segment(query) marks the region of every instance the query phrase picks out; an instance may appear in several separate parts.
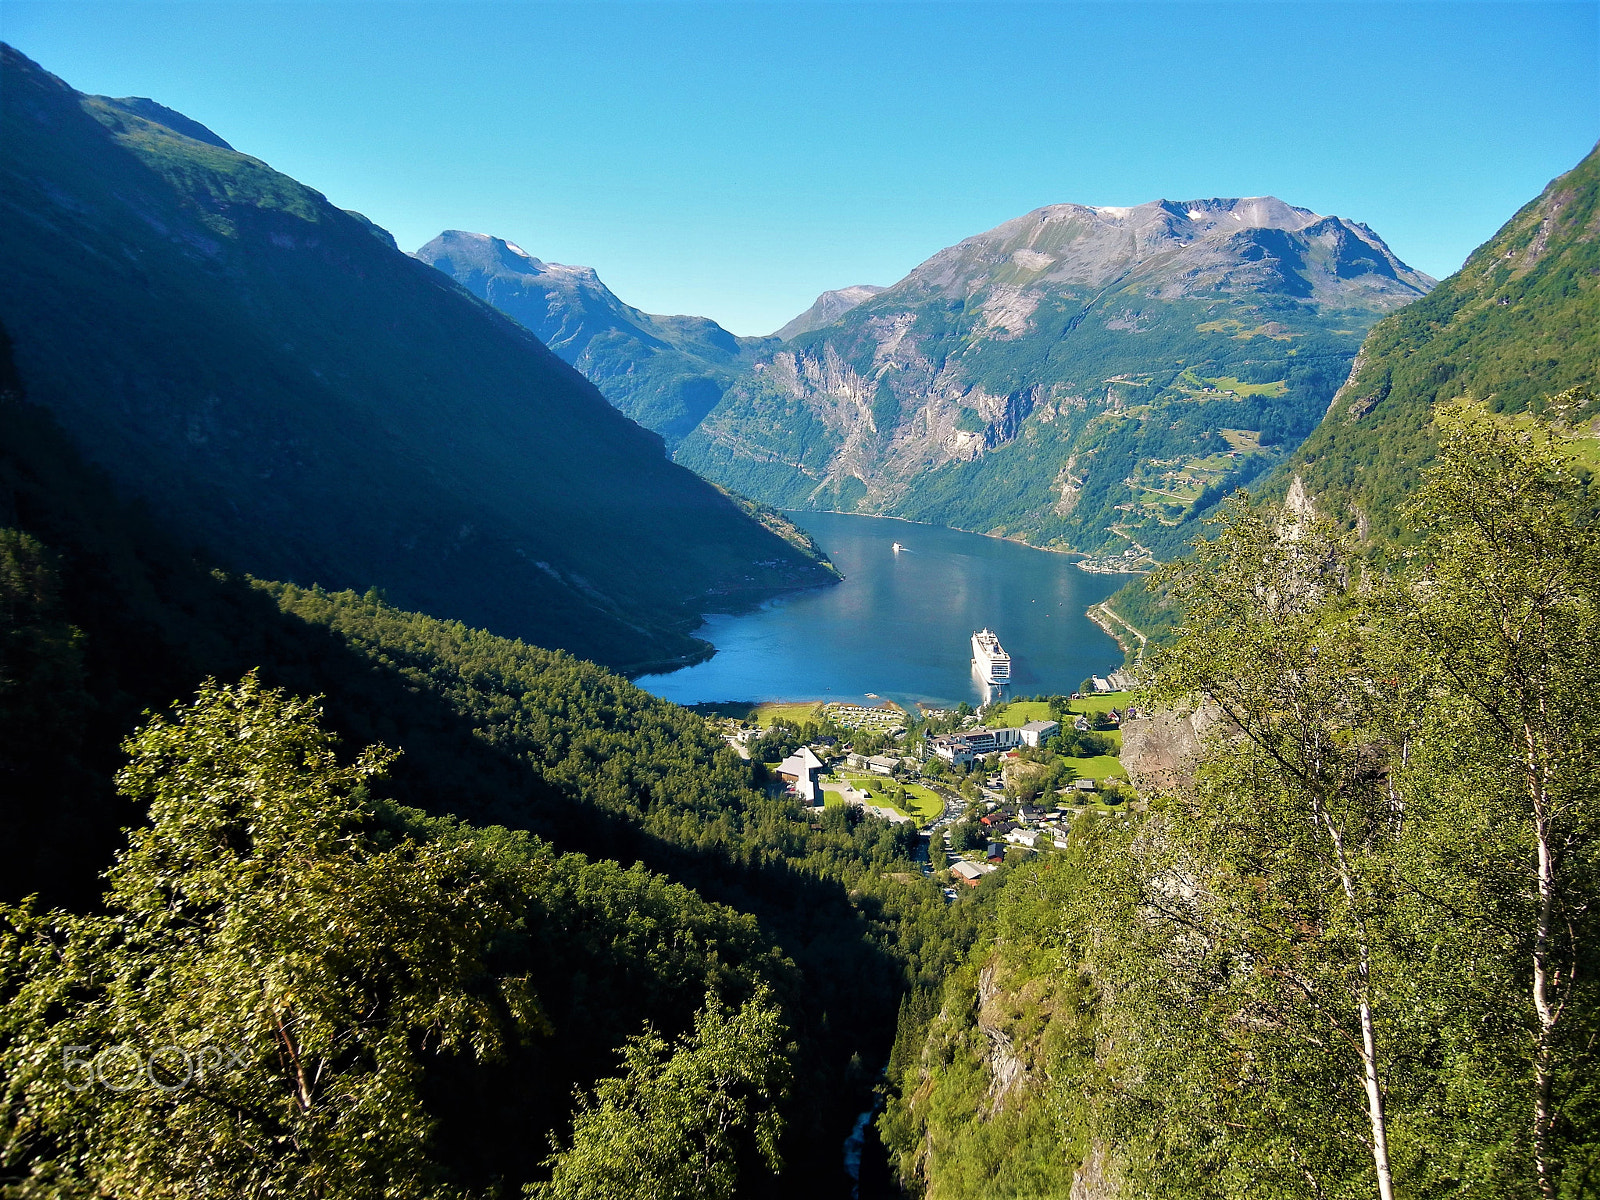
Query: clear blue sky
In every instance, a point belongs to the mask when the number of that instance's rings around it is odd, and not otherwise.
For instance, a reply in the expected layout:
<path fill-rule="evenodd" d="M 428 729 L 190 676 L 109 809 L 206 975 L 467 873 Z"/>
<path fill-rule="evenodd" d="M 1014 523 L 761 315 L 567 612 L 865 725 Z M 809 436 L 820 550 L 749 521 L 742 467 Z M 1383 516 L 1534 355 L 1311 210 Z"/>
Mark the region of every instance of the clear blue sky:
<path fill-rule="evenodd" d="M 411 250 L 447 227 L 497 233 L 552 261 L 592 265 L 623 299 L 651 312 L 708 314 L 739 333 L 766 333 L 808 305 L 820 290 L 860 282 L 891 283 L 939 248 L 1049 202 L 1130 205 L 1152 199 L 1274 194 L 1294 204 L 1367 222 L 1409 263 L 1440 277 L 1600 138 L 1600 6 L 1595 3 L 932 3 L 466 3 L 2 0 L 0 36 L 84 92 L 150 96 L 207 124 L 233 144 L 385 225 Z"/>

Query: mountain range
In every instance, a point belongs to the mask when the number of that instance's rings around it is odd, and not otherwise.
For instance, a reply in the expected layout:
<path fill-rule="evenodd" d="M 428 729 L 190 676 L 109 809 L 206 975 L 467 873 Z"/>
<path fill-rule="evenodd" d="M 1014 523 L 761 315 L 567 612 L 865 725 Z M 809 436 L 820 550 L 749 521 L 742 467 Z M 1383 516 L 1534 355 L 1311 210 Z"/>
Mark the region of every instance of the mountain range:
<path fill-rule="evenodd" d="M 618 408 L 664 435 L 678 463 L 768 505 L 896 515 L 1084 553 L 1097 570 L 1137 570 L 1182 548 L 1196 520 L 1233 487 L 1265 479 L 1316 425 L 1374 320 L 1426 294 L 1435 281 L 1401 262 L 1370 227 L 1263 197 L 1155 202 L 1128 208 L 1052 204 L 939 252 L 891 288 L 860 285 L 829 291 L 770 338 L 737 338 L 706 318 L 650 316 L 620 301 L 590 268 L 549 265 L 500 237 L 447 231 L 416 254 L 533 331 L 592 379 Z"/>
<path fill-rule="evenodd" d="M 48 407 L 85 454 L 189 543 L 212 548 L 224 566 L 262 576 L 336 588 L 381 588 L 398 603 L 628 668 L 683 661 L 709 649 L 688 634 L 703 613 L 837 578 L 800 534 L 669 462 L 660 439 L 629 420 L 534 335 L 438 272 L 399 252 L 389 234 L 153 101 L 84 96 L 7 46 L 1 59 L 0 312 L 31 400 Z"/>
<path fill-rule="evenodd" d="M 1154 202 L 1125 209 L 1052 204 L 943 250 L 891 287 L 759 359 L 679 447 L 676 459 L 703 474 L 775 505 L 888 514 L 1009 536 L 1130 566 L 1182 545 L 1188 523 L 1231 486 L 1266 474 L 1314 427 L 1374 320 L 1427 293 L 1435 281 L 1403 264 L 1367 226 L 1261 198 Z"/>
<path fill-rule="evenodd" d="M 602 282 L 594 268 L 544 262 L 512 241 L 489 234 L 448 229 L 413 253 L 413 257 L 443 272 L 477 296 L 534 333 L 560 357 L 583 373 L 617 409 L 660 435 L 673 450 L 718 403 L 731 384 L 785 340 L 832 323 L 859 304 L 886 289 L 870 284 L 823 292 L 810 308 L 767 337 L 738 337 L 707 317 L 652 315 L 625 303 Z"/>
<path fill-rule="evenodd" d="M 583 373 L 619 410 L 675 445 L 715 406 L 730 383 L 760 352 L 773 348 L 775 338 L 738 338 L 707 317 L 651 315 L 626 304 L 607 288 L 592 268 L 542 262 L 511 241 L 483 234 L 448 230 L 416 251 L 413 257 L 436 268 L 534 333 L 552 351 Z"/>

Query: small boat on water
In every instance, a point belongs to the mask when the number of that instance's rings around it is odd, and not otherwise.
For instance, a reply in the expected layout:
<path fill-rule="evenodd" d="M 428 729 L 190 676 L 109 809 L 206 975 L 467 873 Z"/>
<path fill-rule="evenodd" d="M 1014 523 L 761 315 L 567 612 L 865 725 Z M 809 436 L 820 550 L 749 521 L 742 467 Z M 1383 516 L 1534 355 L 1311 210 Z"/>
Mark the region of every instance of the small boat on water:
<path fill-rule="evenodd" d="M 896 540 L 892 545 L 893 552 L 898 553 L 900 552 L 905 548 Z"/>

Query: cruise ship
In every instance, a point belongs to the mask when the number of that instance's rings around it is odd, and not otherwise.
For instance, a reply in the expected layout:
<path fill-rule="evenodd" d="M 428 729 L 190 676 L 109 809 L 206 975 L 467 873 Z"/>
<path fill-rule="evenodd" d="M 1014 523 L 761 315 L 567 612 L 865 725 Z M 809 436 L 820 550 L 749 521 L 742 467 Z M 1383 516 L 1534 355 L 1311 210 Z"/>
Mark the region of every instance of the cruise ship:
<path fill-rule="evenodd" d="M 997 635 L 986 628 L 973 634 L 971 640 L 973 661 L 985 683 L 995 685 L 1003 685 L 1010 682 L 1011 660 L 999 643 Z"/>

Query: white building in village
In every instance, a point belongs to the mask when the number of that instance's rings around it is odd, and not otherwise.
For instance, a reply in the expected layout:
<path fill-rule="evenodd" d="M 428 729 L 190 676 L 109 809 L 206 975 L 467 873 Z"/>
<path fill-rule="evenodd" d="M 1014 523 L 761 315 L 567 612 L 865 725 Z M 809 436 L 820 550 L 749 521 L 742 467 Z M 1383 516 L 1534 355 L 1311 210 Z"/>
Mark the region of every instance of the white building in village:
<path fill-rule="evenodd" d="M 808 746 L 803 746 L 794 754 L 784 759 L 777 768 L 778 777 L 791 785 L 796 794 L 805 799 L 808 804 L 815 806 L 821 802 L 821 793 L 819 779 L 823 764 Z"/>
<path fill-rule="evenodd" d="M 1060 732 L 1060 724 L 1055 721 L 1034 721 L 1024 724 L 1020 729 L 1021 741 L 1028 746 L 1036 748 Z"/>
<path fill-rule="evenodd" d="M 1019 728 L 1010 727 L 994 728 L 977 727 L 958 733 L 938 736 L 928 739 L 928 745 L 932 752 L 953 765 L 968 765 L 977 759 L 990 754 L 1024 745 L 1023 731 Z"/>

